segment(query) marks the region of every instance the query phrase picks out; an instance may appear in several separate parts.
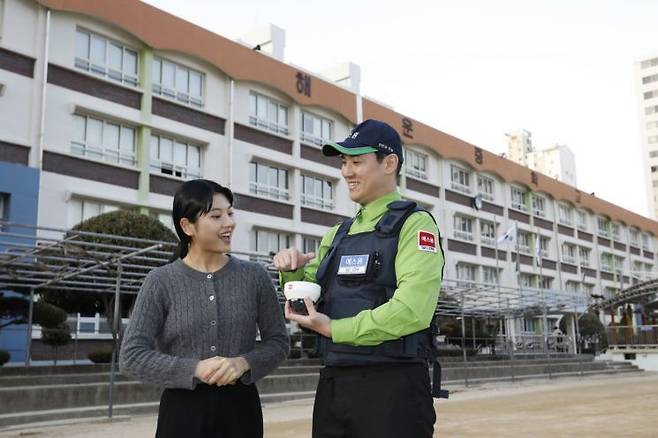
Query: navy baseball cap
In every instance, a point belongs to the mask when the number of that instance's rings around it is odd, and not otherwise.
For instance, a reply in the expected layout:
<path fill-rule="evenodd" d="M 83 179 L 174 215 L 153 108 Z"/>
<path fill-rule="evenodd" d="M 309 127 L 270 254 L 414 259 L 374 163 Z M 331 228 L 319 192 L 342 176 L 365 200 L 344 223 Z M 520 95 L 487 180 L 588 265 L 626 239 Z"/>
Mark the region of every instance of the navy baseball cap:
<path fill-rule="evenodd" d="M 403 163 L 403 157 L 401 139 L 396 130 L 385 122 L 370 119 L 361 123 L 355 127 L 345 140 L 338 142 L 327 142 L 322 149 L 322 153 L 326 156 L 349 155 L 353 156 L 376 152 L 381 152 L 385 154 L 395 154 L 399 157 L 399 162 Z"/>

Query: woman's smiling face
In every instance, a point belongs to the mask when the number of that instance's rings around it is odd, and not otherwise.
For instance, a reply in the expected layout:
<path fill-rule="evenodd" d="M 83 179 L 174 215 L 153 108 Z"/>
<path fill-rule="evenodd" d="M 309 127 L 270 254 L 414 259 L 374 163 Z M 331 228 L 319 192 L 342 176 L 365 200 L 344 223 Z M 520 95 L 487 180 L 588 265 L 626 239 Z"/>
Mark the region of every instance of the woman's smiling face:
<path fill-rule="evenodd" d="M 234 213 L 233 208 L 226 197 L 222 194 L 214 194 L 211 208 L 208 212 L 200 216 L 193 225 L 192 245 L 198 246 L 199 250 L 215 253 L 227 253 L 231 251 L 231 242 L 232 236 L 235 226 L 235 222 L 233 218 Z"/>

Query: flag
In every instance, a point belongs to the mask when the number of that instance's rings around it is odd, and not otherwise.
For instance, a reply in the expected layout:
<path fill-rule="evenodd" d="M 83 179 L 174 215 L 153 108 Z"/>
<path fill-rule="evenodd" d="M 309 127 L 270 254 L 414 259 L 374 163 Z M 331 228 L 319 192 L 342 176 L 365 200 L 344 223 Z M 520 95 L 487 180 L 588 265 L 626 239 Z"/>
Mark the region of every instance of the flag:
<path fill-rule="evenodd" d="M 516 225 L 512 225 L 501 237 L 499 237 L 497 241 L 498 245 L 506 244 L 510 244 L 515 245 L 516 243 L 517 238 Z"/>

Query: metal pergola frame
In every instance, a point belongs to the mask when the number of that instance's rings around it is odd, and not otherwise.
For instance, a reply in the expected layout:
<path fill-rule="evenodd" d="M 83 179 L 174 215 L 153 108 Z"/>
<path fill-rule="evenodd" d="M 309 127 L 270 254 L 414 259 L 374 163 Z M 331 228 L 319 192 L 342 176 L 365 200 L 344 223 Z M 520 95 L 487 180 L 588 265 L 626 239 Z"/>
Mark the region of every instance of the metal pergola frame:
<path fill-rule="evenodd" d="M 26 342 L 26 367 L 30 366 L 31 356 L 32 328 L 35 298 L 40 291 L 54 289 L 87 293 L 115 294 L 112 333 L 114 340 L 111 364 L 108 416 L 112 416 L 112 393 L 116 372 L 116 362 L 121 326 L 120 307 L 121 295 L 136 295 L 148 272 L 155 267 L 168 263 L 176 243 L 64 229 L 51 228 L 0 221 L 0 290 L 18 290 L 29 295 L 28 334 Z M 503 319 L 537 316 L 560 314 L 572 314 L 576 316 L 587 310 L 587 298 L 581 293 L 532 288 L 516 288 L 444 278 L 439 302 L 435 313 L 439 316 L 460 318 L 462 322 L 462 339 L 465 335 L 464 318 Z M 253 252 L 238 252 L 235 256 L 246 256 L 264 264 L 273 275 L 273 282 L 278 283 L 271 262 L 272 254 Z M 286 299 L 279 291 L 279 299 L 282 304 Z"/>

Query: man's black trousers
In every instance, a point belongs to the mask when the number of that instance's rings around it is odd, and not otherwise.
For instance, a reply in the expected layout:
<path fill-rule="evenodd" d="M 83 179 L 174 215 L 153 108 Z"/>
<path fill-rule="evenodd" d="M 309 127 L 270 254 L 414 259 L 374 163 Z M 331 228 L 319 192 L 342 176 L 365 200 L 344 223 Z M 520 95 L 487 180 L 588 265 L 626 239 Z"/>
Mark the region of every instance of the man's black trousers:
<path fill-rule="evenodd" d="M 314 408 L 313 419 L 313 438 L 432 438 L 436 416 L 433 405 L 428 367 L 422 363 L 390 364 L 344 367 L 326 367 L 321 370 Z"/>

